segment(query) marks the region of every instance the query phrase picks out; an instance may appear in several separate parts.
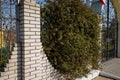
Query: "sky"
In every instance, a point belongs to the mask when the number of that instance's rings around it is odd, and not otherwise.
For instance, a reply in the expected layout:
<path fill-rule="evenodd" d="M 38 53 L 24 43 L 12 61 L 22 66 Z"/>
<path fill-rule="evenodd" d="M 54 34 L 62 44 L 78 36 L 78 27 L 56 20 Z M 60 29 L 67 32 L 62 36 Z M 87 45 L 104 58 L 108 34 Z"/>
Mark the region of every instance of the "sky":
<path fill-rule="evenodd" d="M 36 0 L 36 2 L 40 2 L 39 1 L 43 3 L 45 0 Z"/>
<path fill-rule="evenodd" d="M 35 0 L 37 1 L 44 2 L 44 0 Z"/>
<path fill-rule="evenodd" d="M 45 3 L 44 1 L 46 0 L 36 0 L 36 2 L 41 2 L 42 3 L 42 7 Z"/>

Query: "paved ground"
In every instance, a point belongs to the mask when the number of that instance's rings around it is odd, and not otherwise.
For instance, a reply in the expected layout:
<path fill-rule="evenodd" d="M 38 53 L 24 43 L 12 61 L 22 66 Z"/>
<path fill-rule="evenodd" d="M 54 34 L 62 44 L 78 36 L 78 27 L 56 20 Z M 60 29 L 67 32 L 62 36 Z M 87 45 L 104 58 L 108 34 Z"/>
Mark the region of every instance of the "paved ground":
<path fill-rule="evenodd" d="M 99 76 L 93 79 L 94 80 L 114 80 L 112 79 L 106 78 L 106 77 Z"/>
<path fill-rule="evenodd" d="M 102 66 L 103 69 L 101 70 L 103 71 L 111 74 L 116 76 L 120 77 L 120 58 L 115 58 L 113 59 L 112 59 L 103 63 Z"/>
<path fill-rule="evenodd" d="M 120 77 L 120 58 L 115 58 L 110 60 L 109 60 L 103 63 L 102 64 L 102 71 L 106 72 L 107 73 L 111 74 L 115 76 Z M 92 80 L 114 80 L 112 79 L 100 76 L 98 76 Z"/>

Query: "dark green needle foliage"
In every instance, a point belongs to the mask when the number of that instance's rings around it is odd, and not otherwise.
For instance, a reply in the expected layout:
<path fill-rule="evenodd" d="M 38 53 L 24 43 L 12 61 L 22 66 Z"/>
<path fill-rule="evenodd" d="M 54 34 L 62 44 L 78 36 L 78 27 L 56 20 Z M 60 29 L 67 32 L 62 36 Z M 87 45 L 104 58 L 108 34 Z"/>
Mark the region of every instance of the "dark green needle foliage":
<path fill-rule="evenodd" d="M 99 42 L 99 31 L 100 33 L 99 25 L 99 21 L 98 17 L 95 13 L 94 14 L 90 8 L 88 8 L 79 1 L 81 0 L 46 0 L 46 5 L 42 8 L 41 12 L 42 18 L 42 30 L 41 28 L 42 34 L 41 32 L 43 47 L 45 52 L 49 60 L 55 69 L 59 70 L 57 71 L 59 72 L 69 76 L 73 78 L 78 77 L 84 76 L 85 75 L 92 69 L 98 69 L 99 67 L 98 63 L 100 59 L 100 46 L 98 40 Z"/>

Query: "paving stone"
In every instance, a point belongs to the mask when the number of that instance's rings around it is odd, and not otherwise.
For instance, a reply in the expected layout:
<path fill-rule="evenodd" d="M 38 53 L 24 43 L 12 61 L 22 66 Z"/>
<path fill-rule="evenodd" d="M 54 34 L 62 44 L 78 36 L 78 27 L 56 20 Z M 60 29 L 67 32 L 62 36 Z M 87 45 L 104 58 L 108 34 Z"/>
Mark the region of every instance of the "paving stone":
<path fill-rule="evenodd" d="M 114 80 L 112 79 L 100 76 L 98 76 L 92 80 Z"/>

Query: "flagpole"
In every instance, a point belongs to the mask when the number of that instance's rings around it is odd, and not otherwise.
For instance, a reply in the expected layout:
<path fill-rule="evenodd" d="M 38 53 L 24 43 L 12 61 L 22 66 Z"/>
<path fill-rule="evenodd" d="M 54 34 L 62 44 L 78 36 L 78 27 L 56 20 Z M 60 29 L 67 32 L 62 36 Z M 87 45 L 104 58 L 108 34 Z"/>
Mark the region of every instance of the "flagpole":
<path fill-rule="evenodd" d="M 107 37 L 106 35 L 107 39 L 107 60 L 109 57 L 109 0 L 107 0 Z"/>

